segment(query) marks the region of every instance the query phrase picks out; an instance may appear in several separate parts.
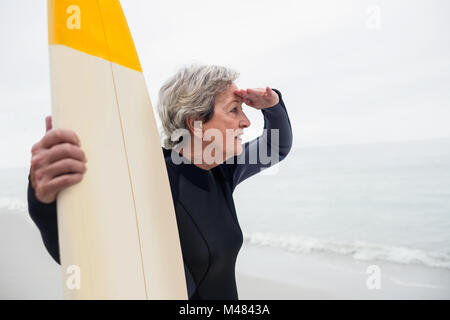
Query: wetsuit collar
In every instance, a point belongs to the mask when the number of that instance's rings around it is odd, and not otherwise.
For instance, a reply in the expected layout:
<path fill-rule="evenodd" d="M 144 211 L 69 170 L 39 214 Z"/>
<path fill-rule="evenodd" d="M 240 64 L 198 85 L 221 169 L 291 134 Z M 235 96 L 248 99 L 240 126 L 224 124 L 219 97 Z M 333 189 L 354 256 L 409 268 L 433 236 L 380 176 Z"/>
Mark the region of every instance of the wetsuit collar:
<path fill-rule="evenodd" d="M 174 164 L 171 158 L 171 153 L 176 151 L 165 149 L 163 148 L 164 157 L 166 158 L 172 167 L 186 177 L 190 181 L 199 187 L 203 189 L 208 191 L 210 190 L 209 183 L 210 179 L 213 175 L 212 171 L 214 168 L 210 170 L 205 170 L 200 168 L 194 164 L 190 162 L 188 158 L 183 158 L 187 161 L 184 161 L 180 164 Z"/>

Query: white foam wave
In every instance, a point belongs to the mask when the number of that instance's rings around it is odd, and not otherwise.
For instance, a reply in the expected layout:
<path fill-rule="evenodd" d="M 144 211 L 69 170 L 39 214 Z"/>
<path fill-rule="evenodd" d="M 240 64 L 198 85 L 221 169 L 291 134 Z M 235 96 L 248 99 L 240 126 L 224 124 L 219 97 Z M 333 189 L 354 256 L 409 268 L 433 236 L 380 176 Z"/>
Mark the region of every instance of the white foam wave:
<path fill-rule="evenodd" d="M 281 248 L 291 252 L 306 253 L 332 253 L 352 256 L 356 260 L 362 260 L 366 261 L 381 260 L 402 264 L 413 264 L 439 268 L 450 269 L 450 254 L 438 252 L 429 252 L 417 249 L 402 247 L 398 247 L 368 243 L 361 241 L 357 241 L 341 242 L 332 240 L 315 238 L 306 236 L 294 235 L 279 235 L 271 233 L 245 233 L 244 240 L 246 244 Z"/>
<path fill-rule="evenodd" d="M 26 201 L 23 200 L 18 198 L 9 198 L 1 197 L 0 200 L 0 211 L 6 210 L 10 211 L 14 211 L 16 212 L 18 211 L 24 213 L 22 212 L 27 212 L 28 209 Z"/>

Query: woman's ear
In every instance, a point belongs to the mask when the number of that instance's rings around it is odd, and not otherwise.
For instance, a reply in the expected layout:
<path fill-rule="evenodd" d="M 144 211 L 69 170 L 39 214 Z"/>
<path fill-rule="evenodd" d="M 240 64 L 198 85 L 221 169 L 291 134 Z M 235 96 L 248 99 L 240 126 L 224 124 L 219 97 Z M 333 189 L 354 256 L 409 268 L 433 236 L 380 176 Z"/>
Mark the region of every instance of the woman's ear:
<path fill-rule="evenodd" d="M 202 125 L 202 121 L 200 120 L 195 120 L 191 117 L 187 117 L 186 122 L 186 123 L 191 134 L 192 134 L 200 139 L 202 139 L 203 134 Z"/>
<path fill-rule="evenodd" d="M 193 119 L 191 117 L 187 117 L 186 120 L 186 124 L 190 133 L 192 134 L 193 132 Z"/>

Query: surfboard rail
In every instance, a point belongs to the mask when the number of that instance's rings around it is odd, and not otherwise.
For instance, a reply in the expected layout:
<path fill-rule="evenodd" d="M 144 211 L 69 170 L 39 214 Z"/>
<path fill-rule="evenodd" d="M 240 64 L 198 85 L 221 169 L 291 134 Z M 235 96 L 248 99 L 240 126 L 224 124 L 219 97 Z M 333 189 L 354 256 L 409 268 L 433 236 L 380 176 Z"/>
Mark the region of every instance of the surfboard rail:
<path fill-rule="evenodd" d="M 48 0 L 48 12 L 50 67 L 53 127 L 74 130 L 82 142 L 82 147 L 88 159 L 87 170 L 81 182 L 62 191 L 57 198 L 58 229 L 65 298 L 70 299 L 188 299 L 182 254 L 168 176 L 155 117 L 134 43 L 119 1 L 115 0 Z"/>

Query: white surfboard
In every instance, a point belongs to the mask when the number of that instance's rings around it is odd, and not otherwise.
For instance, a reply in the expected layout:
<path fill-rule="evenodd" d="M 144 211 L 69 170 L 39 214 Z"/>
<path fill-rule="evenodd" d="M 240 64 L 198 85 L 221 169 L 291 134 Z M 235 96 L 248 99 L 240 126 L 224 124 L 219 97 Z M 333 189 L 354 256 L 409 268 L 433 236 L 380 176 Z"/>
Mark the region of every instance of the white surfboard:
<path fill-rule="evenodd" d="M 87 171 L 82 182 L 66 189 L 58 195 L 57 203 L 59 238 L 65 298 L 72 299 L 187 299 L 187 291 L 178 231 L 168 178 L 153 109 L 150 101 L 141 67 L 127 23 L 118 0 L 48 0 L 48 6 L 53 124 L 55 128 L 63 128 L 75 131 L 81 140 L 81 146 L 87 157 Z"/>

